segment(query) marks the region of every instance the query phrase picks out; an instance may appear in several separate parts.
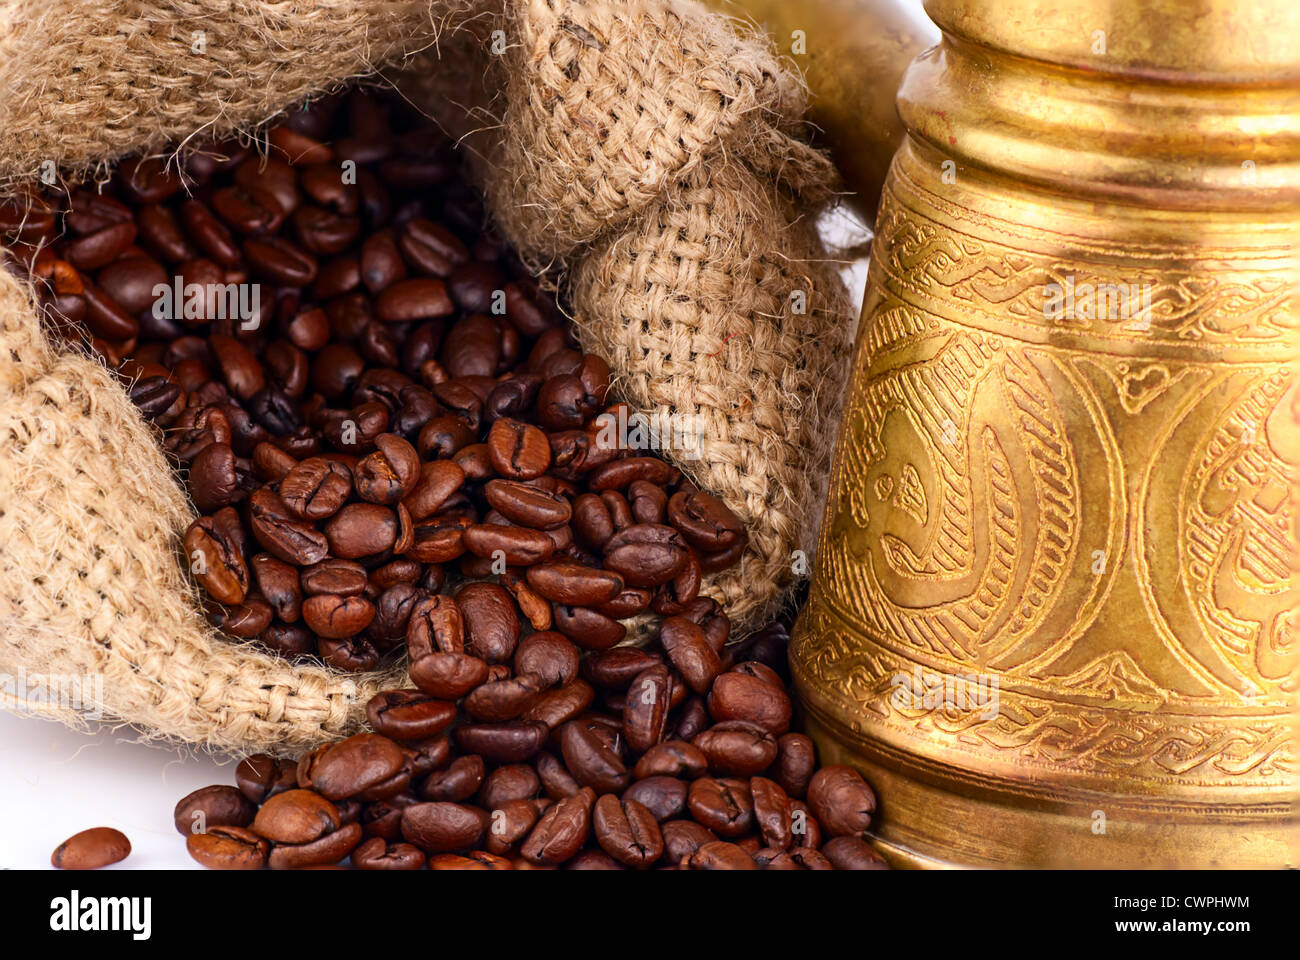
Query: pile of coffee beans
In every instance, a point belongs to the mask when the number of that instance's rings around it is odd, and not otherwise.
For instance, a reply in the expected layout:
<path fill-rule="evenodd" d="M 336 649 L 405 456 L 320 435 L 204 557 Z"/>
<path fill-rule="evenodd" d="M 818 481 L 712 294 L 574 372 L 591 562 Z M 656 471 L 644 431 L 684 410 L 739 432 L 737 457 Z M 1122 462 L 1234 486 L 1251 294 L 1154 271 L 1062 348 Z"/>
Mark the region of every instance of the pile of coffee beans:
<path fill-rule="evenodd" d="M 882 869 L 886 864 L 865 839 L 875 807 L 875 795 L 857 772 L 841 765 L 816 769 L 814 743 L 805 735 L 788 731 L 792 705 L 781 673 L 788 634 L 779 624 L 728 646 L 726 617 L 708 600 L 696 601 L 687 615 L 665 618 L 657 644 L 586 652 L 557 631 L 538 631 L 519 639 L 510 615 L 494 613 L 497 596 L 486 594 L 453 600 L 440 596 L 428 600 L 411 643 L 413 688 L 379 694 L 366 707 L 372 732 L 327 745 L 291 761 L 258 754 L 242 761 L 235 774 L 237 786 L 212 785 L 187 796 L 176 806 L 175 823 L 195 860 L 214 869 L 324 867 L 349 859 L 353 868 L 382 870 L 433 869 Z M 471 652 L 497 650 L 484 677 Z"/>
<path fill-rule="evenodd" d="M 267 134 L 267 156 L 233 144 L 211 145 L 176 169 L 158 160 L 126 161 L 102 192 L 82 188 L 63 200 L 0 203 L 0 230 L 11 240 L 11 268 L 36 277 L 54 331 L 85 340 L 121 377 L 142 414 L 158 428 L 200 514 L 183 538 L 187 562 L 206 596 L 208 619 L 229 636 L 352 671 L 372 669 L 404 646 L 412 688 L 380 694 L 366 706 L 371 730 L 290 761 L 254 755 L 238 766 L 236 786 L 210 786 L 182 800 L 174 816 L 194 859 L 212 868 L 320 867 L 347 861 L 361 869 L 607 868 L 776 869 L 878 868 L 884 863 L 864 839 L 876 799 L 859 774 L 843 766 L 817 770 L 812 740 L 792 731 L 783 624 L 733 643 L 725 610 L 699 592 L 703 575 L 736 564 L 748 543 L 743 524 L 724 504 L 618 433 L 629 412 L 608 400 L 611 373 L 604 361 L 574 349 L 562 313 L 493 232 L 443 136 L 394 98 L 360 91 L 313 102 Z M 648 647 L 622 646 L 629 619 L 649 612 L 663 619 Z"/>
<path fill-rule="evenodd" d="M 667 463 L 619 441 L 628 411 L 606 406 L 610 372 L 603 360 L 572 349 L 561 313 L 489 230 L 441 135 L 397 104 L 364 92 L 317 102 L 269 132 L 269 157 L 225 145 L 192 157 L 182 176 L 158 163 L 126 162 L 103 194 L 79 189 L 63 204 L 30 211 L 18 232 L 26 243 L 47 241 L 32 253 L 31 273 L 44 280 L 48 313 L 62 332 L 90 328 L 92 346 L 116 366 L 143 414 L 162 429 L 201 514 L 183 538 L 187 561 L 207 596 L 209 621 L 236 639 L 254 639 L 287 656 L 313 653 L 340 670 L 368 670 L 415 631 L 427 642 L 433 597 L 455 580 L 497 577 L 500 583 L 464 587 L 458 595 L 480 617 L 512 617 L 516 602 L 534 630 L 555 629 L 587 649 L 605 649 L 625 637 L 624 620 L 646 610 L 679 615 L 697 597 L 702 574 L 735 564 L 747 544 L 743 525 L 717 498 L 696 489 Z M 509 650 L 473 644 L 474 663 L 456 662 L 457 683 L 476 681 Z M 257 286 L 258 294 L 205 295 L 213 284 Z"/>

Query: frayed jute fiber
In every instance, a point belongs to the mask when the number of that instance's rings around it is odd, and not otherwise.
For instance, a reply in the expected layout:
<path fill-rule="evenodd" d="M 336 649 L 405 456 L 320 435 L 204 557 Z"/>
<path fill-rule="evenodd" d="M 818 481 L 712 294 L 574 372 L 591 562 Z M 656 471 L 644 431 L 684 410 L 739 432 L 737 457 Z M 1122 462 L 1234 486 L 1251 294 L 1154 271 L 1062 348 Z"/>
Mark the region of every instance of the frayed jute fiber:
<path fill-rule="evenodd" d="M 0 183 L 10 190 L 30 183 L 49 160 L 68 182 L 101 176 L 125 155 L 167 152 L 190 141 L 249 132 L 303 98 L 366 75 L 389 79 L 463 141 L 501 230 L 530 264 L 559 274 L 583 348 L 609 360 L 617 392 L 641 413 L 689 420 L 698 430 L 699 448 L 662 453 L 730 506 L 750 527 L 750 546 L 738 567 L 707 579 L 705 591 L 724 603 L 741 633 L 776 611 L 811 557 L 847 364 L 848 299 L 811 221 L 832 196 L 834 170 L 802 140 L 803 86 L 761 36 L 690 3 L 671 0 L 487 0 L 96 3 L 34 0 L 0 3 Z M 224 637 L 207 624 L 181 556 L 180 538 L 195 513 L 155 438 L 115 379 L 96 361 L 45 340 L 30 291 L 0 271 L 0 673 L 102 679 L 102 714 L 149 737 L 220 750 L 290 753 L 357 730 L 369 695 L 404 683 L 404 663 L 377 673 L 349 674 L 289 662 Z M 83 712 L 44 710 L 67 723 L 84 723 Z"/>

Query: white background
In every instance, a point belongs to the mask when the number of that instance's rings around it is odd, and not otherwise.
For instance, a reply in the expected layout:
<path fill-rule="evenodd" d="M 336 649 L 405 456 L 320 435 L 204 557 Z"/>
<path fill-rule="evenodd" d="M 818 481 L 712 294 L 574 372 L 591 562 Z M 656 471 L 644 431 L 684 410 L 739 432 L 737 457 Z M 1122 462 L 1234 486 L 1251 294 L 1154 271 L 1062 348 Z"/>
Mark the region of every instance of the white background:
<path fill-rule="evenodd" d="M 50 868 L 50 856 L 57 845 L 72 834 L 91 827 L 106 826 L 122 830 L 132 842 L 132 856 L 110 869 L 153 868 L 199 869 L 186 853 L 183 836 L 173 827 L 172 814 L 177 801 L 195 789 L 212 784 L 234 784 L 235 759 L 218 760 L 192 751 L 139 743 L 130 728 L 98 729 L 88 735 L 45 720 L 0 712 L 0 869 Z M 833 215 L 824 224 L 827 239 L 837 244 L 861 240 L 860 227 L 842 215 Z M 860 302 L 866 262 L 845 265 L 845 276 L 856 303 Z"/>

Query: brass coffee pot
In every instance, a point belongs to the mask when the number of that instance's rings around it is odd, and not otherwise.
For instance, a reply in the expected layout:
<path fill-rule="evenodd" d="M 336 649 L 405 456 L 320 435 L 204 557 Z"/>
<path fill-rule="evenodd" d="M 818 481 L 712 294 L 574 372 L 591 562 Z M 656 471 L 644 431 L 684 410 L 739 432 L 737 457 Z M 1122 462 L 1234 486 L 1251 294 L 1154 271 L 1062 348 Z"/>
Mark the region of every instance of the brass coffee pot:
<path fill-rule="evenodd" d="M 898 863 L 923 866 L 1266 867 L 1298 863 L 1296 723 L 1300 604 L 1300 5 L 1291 0 L 1055 0 L 926 0 L 943 38 L 908 67 L 896 100 L 907 134 L 884 185 L 846 407 L 810 596 L 792 640 L 791 661 L 807 724 L 825 760 L 860 767 L 882 797 L 876 843 Z M 815 23 L 817 3 L 803 3 L 803 16 Z"/>

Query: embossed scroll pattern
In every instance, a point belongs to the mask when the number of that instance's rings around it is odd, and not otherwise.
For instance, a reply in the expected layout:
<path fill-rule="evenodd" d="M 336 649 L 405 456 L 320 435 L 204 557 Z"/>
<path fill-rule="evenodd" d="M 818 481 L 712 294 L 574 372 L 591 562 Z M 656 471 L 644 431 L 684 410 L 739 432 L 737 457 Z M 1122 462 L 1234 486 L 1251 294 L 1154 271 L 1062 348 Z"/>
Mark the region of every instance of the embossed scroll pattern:
<path fill-rule="evenodd" d="M 1139 243 L 1097 256 L 1082 243 L 1062 251 L 1059 236 L 958 210 L 897 169 L 884 196 L 857 350 L 855 379 L 843 421 L 812 597 L 794 645 L 796 672 L 821 695 L 859 718 L 857 735 L 889 730 L 941 748 L 995 757 L 1000 762 L 1104 778 L 1265 787 L 1296 772 L 1288 718 L 1297 693 L 1297 628 L 1300 624 L 1300 392 L 1295 361 L 1299 311 L 1293 282 L 1230 251 L 1216 251 L 1222 268 L 1185 275 L 1154 265 Z M 913 709 L 894 696 L 895 678 L 919 668 L 940 674 L 996 676 L 1000 709 Z M 1052 318 L 1043 306 L 1044 286 L 1053 283 L 1150 285 L 1141 316 Z M 1264 348 L 1243 362 L 1218 356 L 1218 347 L 1238 342 Z M 1018 237 L 1016 248 L 989 237 Z"/>

